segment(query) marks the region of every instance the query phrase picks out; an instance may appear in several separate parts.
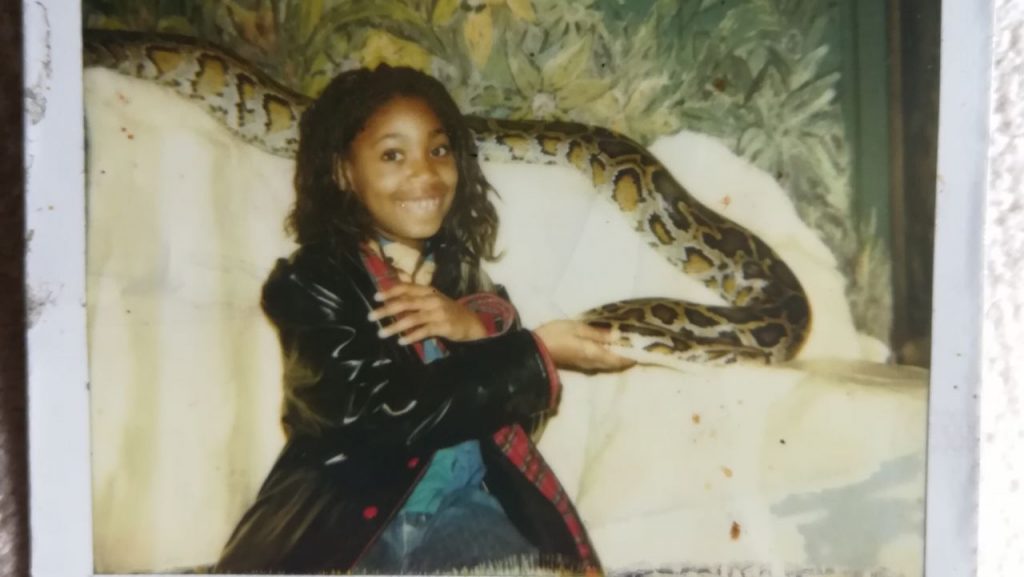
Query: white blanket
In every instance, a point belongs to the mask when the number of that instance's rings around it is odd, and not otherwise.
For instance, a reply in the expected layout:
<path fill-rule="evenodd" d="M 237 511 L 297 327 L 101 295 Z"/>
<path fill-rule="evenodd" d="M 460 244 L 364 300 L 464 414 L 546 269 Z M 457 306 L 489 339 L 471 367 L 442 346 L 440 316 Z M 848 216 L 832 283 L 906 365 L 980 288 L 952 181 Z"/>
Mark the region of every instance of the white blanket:
<path fill-rule="evenodd" d="M 565 391 L 559 414 L 548 427 L 540 446 L 576 502 L 606 567 L 614 572 L 647 566 L 734 568 L 776 574 L 808 567 L 886 568 L 896 574 L 917 575 L 921 568 L 926 372 L 885 365 L 886 347 L 855 332 L 834 260 L 773 180 L 707 137 L 684 133 L 657 142 L 651 149 L 699 199 L 762 235 L 791 265 L 810 294 L 815 318 L 810 340 L 796 363 L 774 368 L 712 368 L 696 366 L 639 366 L 622 374 L 591 376 L 563 372 Z M 241 143 L 192 104 L 157 87 L 98 69 L 86 72 L 89 168 L 89 299 L 96 569 L 101 572 L 162 571 L 210 563 L 256 492 L 283 440 L 278 423 L 281 366 L 276 338 L 258 308 L 259 288 L 274 260 L 294 249 L 281 224 L 292 199 L 292 163 Z M 507 256 L 487 269 L 497 281 L 505 284 L 528 326 L 625 297 L 660 295 L 711 302 L 718 298 L 671 267 L 630 230 L 612 205 L 595 197 L 586 180 L 569 170 L 551 167 L 487 164 L 484 170 L 501 195 L 499 245 Z"/>

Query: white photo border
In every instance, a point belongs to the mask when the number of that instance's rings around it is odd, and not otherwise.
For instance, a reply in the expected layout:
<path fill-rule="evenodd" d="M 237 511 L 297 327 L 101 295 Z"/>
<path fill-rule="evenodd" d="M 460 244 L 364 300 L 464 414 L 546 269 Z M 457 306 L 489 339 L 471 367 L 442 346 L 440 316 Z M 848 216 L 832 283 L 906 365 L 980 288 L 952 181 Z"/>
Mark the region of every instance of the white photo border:
<path fill-rule="evenodd" d="M 928 410 L 925 571 L 927 577 L 973 576 L 977 574 L 979 458 L 980 454 L 980 411 L 984 260 L 983 228 L 987 181 L 988 130 L 990 105 L 993 3 L 989 0 L 943 0 L 941 20 L 940 97 L 936 198 L 931 359 Z"/>
<path fill-rule="evenodd" d="M 26 267 L 30 485 L 31 571 L 35 577 L 93 575 L 88 364 L 86 335 L 85 248 L 86 221 L 80 3 L 66 0 L 23 0 L 25 85 L 26 247 Z M 929 577 L 962 577 L 976 574 L 980 386 L 984 212 L 986 184 L 992 17 L 992 0 L 944 0 L 942 8 L 942 32 L 932 356 L 929 410 L 925 574 Z"/>

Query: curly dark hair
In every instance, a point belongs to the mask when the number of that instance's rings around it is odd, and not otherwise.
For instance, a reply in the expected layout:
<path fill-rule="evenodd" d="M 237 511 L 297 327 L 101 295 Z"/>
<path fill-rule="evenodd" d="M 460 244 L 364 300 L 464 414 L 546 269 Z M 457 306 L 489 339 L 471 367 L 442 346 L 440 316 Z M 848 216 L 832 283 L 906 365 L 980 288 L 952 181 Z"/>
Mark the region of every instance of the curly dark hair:
<path fill-rule="evenodd" d="M 382 106 L 397 97 L 413 97 L 424 101 L 438 117 L 449 138 L 458 171 L 458 181 L 452 205 L 438 233 L 427 242 L 433 251 L 436 267 L 432 285 L 452 297 L 483 290 L 488 283 L 480 271 L 481 259 L 496 260 L 494 252 L 498 225 L 497 213 L 488 196 L 492 190 L 478 163 L 475 141 L 465 119 L 444 86 L 431 76 L 410 68 L 381 65 L 374 69 L 360 69 L 344 72 L 335 77 L 302 116 L 295 178 L 296 202 L 285 224 L 300 244 L 325 243 L 334 251 L 353 253 L 374 231 L 371 216 L 353 191 L 341 189 L 334 179 L 335 163 L 348 154 L 350 145 L 372 115 Z"/>

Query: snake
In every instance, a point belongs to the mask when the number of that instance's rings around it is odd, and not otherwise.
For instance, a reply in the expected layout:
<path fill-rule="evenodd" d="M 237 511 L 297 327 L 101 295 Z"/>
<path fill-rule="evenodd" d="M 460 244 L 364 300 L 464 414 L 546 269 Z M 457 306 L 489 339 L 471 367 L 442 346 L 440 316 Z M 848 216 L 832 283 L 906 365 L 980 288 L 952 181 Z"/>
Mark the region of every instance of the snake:
<path fill-rule="evenodd" d="M 580 172 L 592 183 L 595 193 L 611 201 L 646 242 L 681 272 L 697 280 L 722 298 L 725 305 L 710 305 L 662 297 L 635 298 L 609 303 L 583 312 L 579 318 L 590 325 L 619 332 L 621 345 L 689 363 L 724 364 L 775 364 L 794 358 L 808 338 L 812 317 L 809 298 L 792 270 L 768 244 L 749 230 L 697 201 L 644 146 L 624 135 L 602 127 L 566 121 L 506 119 L 466 116 L 482 160 L 565 166 Z M 229 50 L 198 38 L 155 33 L 86 29 L 83 39 L 83 63 L 86 68 L 98 67 L 161 85 L 200 105 L 239 138 L 271 154 L 292 159 L 297 151 L 299 119 L 313 99 L 285 86 Z"/>

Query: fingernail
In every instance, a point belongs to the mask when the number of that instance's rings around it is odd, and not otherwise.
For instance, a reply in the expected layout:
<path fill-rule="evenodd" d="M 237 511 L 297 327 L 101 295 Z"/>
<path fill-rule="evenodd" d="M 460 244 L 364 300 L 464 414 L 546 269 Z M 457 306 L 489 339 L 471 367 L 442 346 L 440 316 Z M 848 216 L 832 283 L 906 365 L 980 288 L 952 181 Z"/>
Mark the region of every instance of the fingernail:
<path fill-rule="evenodd" d="M 408 340 L 404 337 L 402 337 L 397 340 L 398 344 L 403 345 L 403 346 L 408 344 Z"/>
<path fill-rule="evenodd" d="M 373 321 L 377 320 L 377 314 L 375 311 L 371 311 L 368 315 L 368 320 Z"/>
<path fill-rule="evenodd" d="M 382 329 L 378 331 L 378 334 L 379 338 L 386 338 L 388 335 L 387 331 L 383 329 Z"/>
<path fill-rule="evenodd" d="M 378 292 L 374 294 L 374 299 L 377 301 L 383 301 L 384 299 L 384 295 L 382 292 Z"/>

